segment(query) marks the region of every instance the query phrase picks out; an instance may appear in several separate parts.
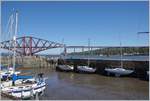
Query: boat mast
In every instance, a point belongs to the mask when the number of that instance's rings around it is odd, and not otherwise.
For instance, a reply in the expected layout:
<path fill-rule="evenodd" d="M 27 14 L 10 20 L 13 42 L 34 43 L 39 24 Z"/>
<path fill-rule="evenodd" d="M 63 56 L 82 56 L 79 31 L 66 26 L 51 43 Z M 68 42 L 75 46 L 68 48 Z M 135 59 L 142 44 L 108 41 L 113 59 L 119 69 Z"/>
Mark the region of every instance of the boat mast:
<path fill-rule="evenodd" d="M 121 38 L 120 40 L 120 56 L 121 56 L 120 60 L 121 64 L 121 68 L 123 68 L 122 55 L 122 47 Z"/>
<path fill-rule="evenodd" d="M 15 68 L 16 56 L 16 38 L 18 25 L 18 12 L 16 12 L 15 17 L 15 22 L 16 20 L 15 25 L 15 35 L 13 37 L 14 49 L 13 53 L 14 51 L 13 56 L 13 72 L 15 72 Z"/>
<path fill-rule="evenodd" d="M 14 18 L 14 14 L 12 14 L 9 18 L 7 25 L 7 29 L 5 30 L 8 30 L 8 37 L 5 38 L 11 39 L 13 34 L 13 30 Z M 12 41 L 9 42 L 8 53 L 8 61 L 7 70 L 9 70 L 9 68 L 11 64 L 10 65 L 11 59 L 10 61 L 11 57 L 10 59 L 11 55 L 10 54 L 10 49 Z"/>
<path fill-rule="evenodd" d="M 90 39 L 88 39 L 88 54 L 89 52 L 88 57 L 88 68 L 90 64 L 89 56 L 90 54 Z"/>
<path fill-rule="evenodd" d="M 8 30 L 9 30 L 8 33 L 8 39 L 11 39 L 12 35 L 11 37 L 12 33 L 12 29 L 13 23 L 13 14 L 12 14 L 9 19 L 10 23 L 10 27 Z M 10 64 L 10 54 L 9 50 L 10 52 L 11 41 L 9 42 L 8 55 L 8 59 L 7 72 L 9 70 Z M 7 23 L 9 24 L 9 22 Z M 9 26 L 9 25 L 8 25 L 8 26 Z"/>

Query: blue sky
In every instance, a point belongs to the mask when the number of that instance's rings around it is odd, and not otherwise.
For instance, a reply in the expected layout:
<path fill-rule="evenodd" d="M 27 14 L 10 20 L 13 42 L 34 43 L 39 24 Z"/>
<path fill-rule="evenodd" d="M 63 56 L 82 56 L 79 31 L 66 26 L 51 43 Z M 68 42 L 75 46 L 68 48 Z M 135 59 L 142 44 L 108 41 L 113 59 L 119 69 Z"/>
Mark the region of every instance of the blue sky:
<path fill-rule="evenodd" d="M 100 46 L 107 45 L 107 46 L 114 45 L 119 45 L 120 36 L 123 45 L 144 45 L 148 44 L 148 35 L 144 35 L 137 36 L 137 32 L 142 31 L 148 31 L 148 22 L 149 24 L 148 16 L 149 18 L 148 11 L 148 2 L 144 1 L 133 1 L 135 2 L 128 1 L 124 2 L 118 1 L 117 2 L 113 1 L 101 2 L 103 1 L 95 2 L 50 2 L 52 1 L 46 2 L 27 2 L 2 2 L 1 6 L 2 12 L 2 34 L 6 28 L 6 24 L 11 13 L 13 8 L 19 11 L 19 19 L 18 36 L 22 36 L 27 35 L 33 36 L 45 39 L 52 41 L 61 42 L 64 38 L 64 43 L 68 45 L 87 45 L 88 38 L 92 39 L 91 40 L 91 45 L 96 45 Z"/>

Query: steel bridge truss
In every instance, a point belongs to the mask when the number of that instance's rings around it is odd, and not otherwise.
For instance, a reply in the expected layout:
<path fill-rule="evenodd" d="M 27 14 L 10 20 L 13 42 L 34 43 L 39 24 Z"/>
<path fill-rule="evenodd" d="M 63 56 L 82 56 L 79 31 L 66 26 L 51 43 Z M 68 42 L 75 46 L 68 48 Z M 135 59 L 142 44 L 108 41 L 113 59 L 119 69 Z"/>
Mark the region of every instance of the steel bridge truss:
<path fill-rule="evenodd" d="M 49 49 L 56 48 L 62 48 L 66 45 L 63 44 L 61 44 L 59 43 L 50 41 L 42 39 L 29 36 L 26 36 L 22 37 L 16 38 L 16 52 L 22 55 L 27 56 L 32 55 L 39 52 Z M 1 42 L 1 48 L 11 50 L 11 52 L 14 48 L 12 40 L 7 40 L 9 41 L 5 41 Z"/>

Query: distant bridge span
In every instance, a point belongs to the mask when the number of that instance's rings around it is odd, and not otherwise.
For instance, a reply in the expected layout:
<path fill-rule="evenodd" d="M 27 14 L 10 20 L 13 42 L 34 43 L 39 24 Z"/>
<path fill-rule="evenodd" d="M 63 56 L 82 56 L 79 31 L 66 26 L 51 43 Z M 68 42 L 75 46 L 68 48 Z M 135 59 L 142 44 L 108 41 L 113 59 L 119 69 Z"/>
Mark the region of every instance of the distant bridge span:
<path fill-rule="evenodd" d="M 75 51 L 75 49 L 82 49 L 83 52 L 85 48 L 86 49 L 91 49 L 89 50 L 96 49 L 111 48 L 118 48 L 121 46 L 89 46 L 91 47 L 87 46 L 67 46 L 64 44 L 62 44 L 55 42 L 42 39 L 29 36 L 23 36 L 25 37 L 20 37 L 16 38 L 16 52 L 20 54 L 25 56 L 34 55 L 36 53 L 46 50 L 54 48 L 64 48 L 64 54 L 67 54 L 67 50 L 70 49 L 74 49 L 74 53 Z M 14 43 L 13 40 L 10 40 L 6 41 L 0 42 L 1 48 L 5 49 L 12 50 L 14 49 L 13 44 Z M 126 48 L 133 47 L 137 47 L 142 48 L 149 47 L 147 46 L 123 46 L 122 47 Z"/>
<path fill-rule="evenodd" d="M 66 48 L 120 48 L 120 46 L 66 46 Z M 149 47 L 147 46 L 121 46 L 124 48 L 128 48 L 132 47 L 136 48 L 137 47 L 142 48 Z"/>
<path fill-rule="evenodd" d="M 116 48 L 120 48 L 120 46 L 66 46 L 64 51 L 65 51 L 66 54 L 67 52 L 67 50 L 72 49 L 73 49 L 73 52 L 76 52 L 76 49 L 80 49 L 83 53 L 84 52 L 86 48 L 86 52 L 88 49 L 89 51 L 97 49 L 105 49 Z M 146 48 L 149 46 L 122 46 L 122 48 Z"/>

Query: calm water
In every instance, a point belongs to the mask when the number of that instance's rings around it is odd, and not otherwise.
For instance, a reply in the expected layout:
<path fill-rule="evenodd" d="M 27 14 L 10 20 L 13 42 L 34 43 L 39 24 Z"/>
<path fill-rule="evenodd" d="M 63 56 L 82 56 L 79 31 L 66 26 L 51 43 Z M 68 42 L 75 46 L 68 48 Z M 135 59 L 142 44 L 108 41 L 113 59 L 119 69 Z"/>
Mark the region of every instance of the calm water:
<path fill-rule="evenodd" d="M 66 99 L 72 100 L 70 99 L 77 100 L 91 100 L 118 99 L 124 100 L 131 99 L 138 99 L 136 100 L 143 99 L 148 99 L 149 93 L 149 82 L 147 81 L 143 81 L 136 78 L 123 77 L 121 78 L 110 77 L 94 74 L 81 74 L 77 73 L 61 72 L 57 72 L 53 69 L 33 69 L 34 73 L 43 72 L 45 73 L 48 78 L 47 82 L 48 84 L 47 88 L 45 92 L 44 96 L 40 97 L 40 99 L 47 100 L 68 100 Z"/>
<path fill-rule="evenodd" d="M 117 100 L 115 99 L 125 100 L 129 99 L 131 100 L 135 99 L 137 100 L 142 99 L 144 100 L 149 98 L 149 89 L 148 85 L 149 85 L 148 81 L 143 81 L 136 78 L 122 77 L 123 78 L 110 77 L 94 74 L 81 74 L 77 73 L 61 72 L 56 72 L 55 69 L 50 68 L 52 69 L 44 68 L 46 69 L 35 68 L 37 69 L 27 70 L 31 72 L 30 73 L 35 75 L 36 74 L 41 72 L 45 73 L 45 76 L 48 77 L 47 81 L 48 85 L 43 96 L 38 99 L 47 100 L 101 100 L 108 99 L 106 100 L 113 99 Z"/>

